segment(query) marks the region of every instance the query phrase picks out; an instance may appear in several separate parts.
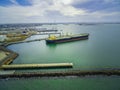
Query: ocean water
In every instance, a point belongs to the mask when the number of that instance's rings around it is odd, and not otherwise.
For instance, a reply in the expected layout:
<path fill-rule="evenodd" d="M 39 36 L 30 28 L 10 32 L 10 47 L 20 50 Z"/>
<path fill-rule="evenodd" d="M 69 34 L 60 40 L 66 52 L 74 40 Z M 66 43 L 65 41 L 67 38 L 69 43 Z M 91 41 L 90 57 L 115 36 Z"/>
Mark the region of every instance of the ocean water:
<path fill-rule="evenodd" d="M 82 33 L 89 33 L 90 35 L 88 40 L 77 41 L 73 42 L 57 44 L 52 45 L 46 44 L 45 40 L 33 42 L 17 44 L 11 45 L 6 48 L 8 48 L 18 53 L 19 53 L 19 57 L 15 59 L 12 64 L 17 64 L 38 63 L 63 63 L 68 62 L 73 63 L 73 68 L 65 69 L 49 69 L 29 70 L 26 71 L 46 71 L 73 70 L 90 70 L 103 69 L 120 68 L 120 24 L 104 24 L 88 25 L 84 25 L 70 24 L 66 25 L 62 24 L 59 24 L 55 25 L 43 25 L 39 27 L 46 27 L 49 29 L 54 28 L 52 27 L 56 28 L 64 33 L 64 34 L 69 33 L 75 34 Z M 67 90 L 116 90 L 120 90 L 120 85 L 119 87 L 120 80 L 120 76 L 116 77 L 112 76 L 111 77 L 99 76 L 92 77 L 87 76 L 89 77 L 65 77 L 59 78 L 61 77 L 51 78 L 41 78 L 35 79 L 37 78 L 30 79 L 26 79 L 12 80 L 14 79 L 6 80 L 1 80 L 0 82 L 0 86 L 1 90 L 17 90 L 15 89 L 22 90 L 34 90 L 32 89 L 39 90 L 54 90 L 52 89 L 58 90 L 62 90 L 60 89 Z M 38 35 L 27 38 L 30 39 L 42 38 L 49 37 L 46 35 Z M 18 72 L 22 71 L 23 72 L 27 70 L 16 70 L 16 72 Z"/>
<path fill-rule="evenodd" d="M 120 29 L 120 24 L 105 24 L 87 25 L 81 25 L 73 24 L 63 25 L 60 24 L 56 25 L 44 25 L 40 27 L 44 27 L 50 28 L 54 27 L 57 28 L 59 30 L 63 30 L 62 32 L 65 34 L 69 32 L 70 33 L 74 34 L 83 33 L 89 33 L 90 35 L 88 40 L 86 40 L 71 42 L 64 43 L 51 45 L 47 44 L 46 43 L 44 40 L 34 42 L 17 44 L 8 46 L 9 49 L 11 49 L 16 52 L 19 53 L 19 57 L 13 61 L 13 64 L 17 64 L 36 63 L 60 63 L 69 62 L 74 64 L 72 65 L 74 65 L 72 69 L 88 69 L 105 68 L 119 68 L 120 66 L 120 32 L 119 27 Z M 46 35 L 37 35 L 29 38 L 29 39 L 42 38 L 49 37 Z"/>
<path fill-rule="evenodd" d="M 51 78 L 37 78 L 27 79 L 23 79 L 15 80 L 17 79 L 7 80 L 1 80 L 0 83 L 0 90 L 120 90 L 120 84 L 119 86 L 120 80 L 120 78 L 118 77 L 102 77 L 98 76 L 96 77 L 67 77 Z"/>

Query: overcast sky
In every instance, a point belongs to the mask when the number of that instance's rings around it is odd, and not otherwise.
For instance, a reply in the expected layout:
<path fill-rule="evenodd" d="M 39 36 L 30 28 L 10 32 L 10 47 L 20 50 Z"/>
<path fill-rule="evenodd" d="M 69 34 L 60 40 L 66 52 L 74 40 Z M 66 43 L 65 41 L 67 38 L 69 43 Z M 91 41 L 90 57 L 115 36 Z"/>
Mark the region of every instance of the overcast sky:
<path fill-rule="evenodd" d="M 34 23 L 51 22 L 120 22 L 120 0 L 0 0 L 0 23 Z"/>

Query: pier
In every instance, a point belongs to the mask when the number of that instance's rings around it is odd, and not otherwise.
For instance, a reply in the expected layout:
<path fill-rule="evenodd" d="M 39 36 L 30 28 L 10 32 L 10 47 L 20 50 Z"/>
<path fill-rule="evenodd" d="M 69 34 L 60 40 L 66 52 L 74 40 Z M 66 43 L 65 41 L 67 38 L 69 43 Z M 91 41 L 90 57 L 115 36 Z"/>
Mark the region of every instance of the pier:
<path fill-rule="evenodd" d="M 34 34 L 35 35 L 46 35 L 55 34 L 53 35 L 57 34 L 61 35 L 61 33 L 52 33 L 44 32 L 46 33 L 42 33 Z"/>
<path fill-rule="evenodd" d="M 47 30 L 36 30 L 39 32 L 57 32 L 59 30 L 55 29 L 47 29 L 49 30 L 45 29 Z"/>
<path fill-rule="evenodd" d="M 8 65 L 13 62 L 13 60 L 19 55 L 16 53 L 12 53 L 9 55 L 5 58 L 4 58 L 0 64 L 1 65 Z"/>
<path fill-rule="evenodd" d="M 20 64 L 6 65 L 1 65 L 0 69 L 1 68 L 2 69 L 26 69 L 39 68 L 69 68 L 73 67 L 73 64 L 71 63 L 50 63 L 48 64 Z"/>
<path fill-rule="evenodd" d="M 13 44 L 25 43 L 37 41 L 45 40 L 47 38 L 43 38 L 39 39 L 35 39 L 33 40 L 21 41 L 13 42 L 5 44 L 3 45 L 6 46 Z"/>
<path fill-rule="evenodd" d="M 0 61 L 0 66 L 3 65 L 10 65 L 8 64 L 12 63 L 12 61 L 19 55 L 17 53 L 8 49 L 4 47 L 0 46 L 0 50 L 4 51 L 5 52 L 9 52 L 9 54 L 4 58 Z"/>

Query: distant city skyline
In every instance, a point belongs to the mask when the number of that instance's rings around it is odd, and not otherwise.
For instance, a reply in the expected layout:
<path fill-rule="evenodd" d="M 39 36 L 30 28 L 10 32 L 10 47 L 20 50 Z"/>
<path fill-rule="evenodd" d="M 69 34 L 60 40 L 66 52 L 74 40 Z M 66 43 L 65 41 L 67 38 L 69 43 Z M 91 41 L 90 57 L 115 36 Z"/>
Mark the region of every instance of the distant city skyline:
<path fill-rule="evenodd" d="M 0 0 L 0 24 L 11 23 L 43 23 L 68 22 L 120 22 L 120 0 Z"/>

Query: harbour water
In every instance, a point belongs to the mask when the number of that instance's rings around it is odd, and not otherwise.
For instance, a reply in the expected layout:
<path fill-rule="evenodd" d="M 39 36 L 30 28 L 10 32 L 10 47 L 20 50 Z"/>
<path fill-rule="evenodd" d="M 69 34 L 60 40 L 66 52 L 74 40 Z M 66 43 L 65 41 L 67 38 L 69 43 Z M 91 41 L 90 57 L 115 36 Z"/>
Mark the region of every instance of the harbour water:
<path fill-rule="evenodd" d="M 0 89 L 3 90 L 119 90 L 120 88 L 119 84 L 120 82 L 120 77 L 100 77 L 96 76 L 98 77 L 67 77 L 51 78 L 38 78 L 26 79 L 12 80 L 14 79 L 10 80 L 1 80 L 0 83 Z"/>
<path fill-rule="evenodd" d="M 120 25 L 118 24 L 105 24 L 87 25 L 81 25 L 71 24 L 69 25 L 50 25 L 46 26 L 44 25 L 40 27 L 44 27 L 50 28 L 54 27 L 57 28 L 59 30 L 63 30 L 64 34 L 68 33 L 68 32 L 73 34 L 82 33 L 89 33 L 90 35 L 88 40 L 77 41 L 73 42 L 49 45 L 50 44 L 46 44 L 44 40 L 34 42 L 17 44 L 8 46 L 8 48 L 18 53 L 19 53 L 19 57 L 15 60 L 14 60 L 13 64 L 18 64 L 37 63 L 61 63 L 70 62 L 74 64 L 73 69 L 86 69 L 105 68 L 118 68 L 120 67 L 119 63 L 120 65 L 120 39 L 119 41 L 120 35 L 120 29 L 119 31 Z M 43 35 L 37 35 L 29 38 L 30 39 L 44 38 L 49 36 Z"/>
<path fill-rule="evenodd" d="M 73 68 L 65 69 L 41 69 L 37 71 L 47 71 L 56 70 L 54 71 L 64 70 L 88 70 L 105 69 L 109 69 L 120 68 L 120 24 L 104 24 L 86 25 L 70 24 L 66 25 L 62 24 L 57 24 L 55 25 L 44 25 L 37 27 L 44 28 L 56 28 L 64 33 L 76 34 L 79 33 L 89 33 L 90 35 L 88 40 L 77 41 L 73 42 L 57 44 L 53 44 L 53 45 L 46 44 L 44 40 L 40 41 L 33 42 L 27 43 L 22 43 L 11 45 L 6 48 L 8 48 L 18 53 L 19 57 L 14 60 L 12 64 L 17 64 L 46 63 L 64 63 L 68 62 L 69 63 L 73 63 Z M 120 77 L 116 77 L 112 76 L 110 77 L 100 76 L 96 76 L 94 77 L 65 77 L 59 78 L 61 77 L 49 78 L 42 78 L 34 79 L 36 78 L 31 79 L 11 80 L 11 79 L 6 81 L 2 80 L 1 79 L 0 86 L 1 90 L 11 90 L 15 90 L 19 88 L 24 90 L 32 90 L 33 88 L 37 90 L 54 90 L 52 89 L 58 90 L 62 90 L 60 89 L 67 90 L 114 90 L 112 89 L 119 90 L 120 86 L 117 84 L 120 83 Z M 46 35 L 36 35 L 29 38 L 28 37 L 29 40 L 42 38 L 49 37 Z M 17 70 L 17 72 L 21 72 L 20 71 L 24 72 L 25 70 Z M 37 70 L 26 70 L 28 71 L 35 71 Z"/>

